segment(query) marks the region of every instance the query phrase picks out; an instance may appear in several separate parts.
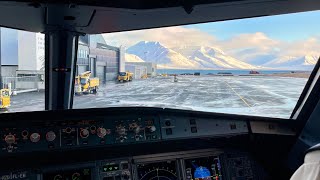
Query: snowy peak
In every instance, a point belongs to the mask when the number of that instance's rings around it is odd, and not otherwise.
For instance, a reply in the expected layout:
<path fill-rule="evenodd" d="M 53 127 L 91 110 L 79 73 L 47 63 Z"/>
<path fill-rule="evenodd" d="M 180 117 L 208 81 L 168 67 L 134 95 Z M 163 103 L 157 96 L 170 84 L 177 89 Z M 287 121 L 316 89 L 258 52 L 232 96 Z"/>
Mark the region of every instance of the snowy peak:
<path fill-rule="evenodd" d="M 317 62 L 319 58 L 318 56 L 314 55 L 307 55 L 303 58 L 305 59 L 303 65 L 315 65 Z"/>
<path fill-rule="evenodd" d="M 127 53 L 135 55 L 141 59 L 148 62 L 153 62 L 158 64 L 162 67 L 173 68 L 192 68 L 190 69 L 199 68 L 205 68 L 228 69 L 254 69 L 259 68 L 244 62 L 238 60 L 228 55 L 220 49 L 215 47 L 201 46 L 185 46 L 174 48 L 168 48 L 164 46 L 158 42 L 141 41 L 127 49 Z"/>
<path fill-rule="evenodd" d="M 226 55 L 221 49 L 214 47 L 201 46 L 200 49 L 201 52 L 211 55 L 219 54 Z"/>
<path fill-rule="evenodd" d="M 318 60 L 318 56 L 310 55 L 306 55 L 301 57 L 289 56 L 279 56 L 272 60 L 262 65 L 268 67 L 294 70 L 312 70 L 314 66 L 317 62 Z"/>
<path fill-rule="evenodd" d="M 137 56 L 145 61 L 151 62 L 158 63 L 160 62 L 161 64 L 170 63 L 170 59 L 169 59 L 166 57 L 169 52 L 169 49 L 165 47 L 158 42 L 156 42 L 142 41 L 132 46 L 127 49 L 127 53 L 136 55 Z"/>
<path fill-rule="evenodd" d="M 125 57 L 125 61 L 128 62 L 144 62 L 142 59 L 137 56 L 133 54 L 127 54 L 126 52 Z"/>

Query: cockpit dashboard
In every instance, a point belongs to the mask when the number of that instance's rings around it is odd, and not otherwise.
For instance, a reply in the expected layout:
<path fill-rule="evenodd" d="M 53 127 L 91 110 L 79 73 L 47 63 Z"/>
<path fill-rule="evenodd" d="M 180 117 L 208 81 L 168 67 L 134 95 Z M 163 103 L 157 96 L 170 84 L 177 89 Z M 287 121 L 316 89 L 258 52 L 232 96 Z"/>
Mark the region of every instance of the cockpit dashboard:
<path fill-rule="evenodd" d="M 1 174 L 0 179 L 17 179 L 54 180 L 87 180 L 91 179 L 112 180 L 201 180 L 220 180 L 224 179 L 237 180 L 266 179 L 278 171 L 268 167 L 273 163 L 270 157 L 277 158 L 281 162 L 287 152 L 286 148 L 294 142 L 295 131 L 287 120 L 274 119 L 257 117 L 242 116 L 156 108 L 108 108 L 103 110 L 99 109 L 42 112 L 34 113 L 19 113 L 2 115 L 12 120 L 1 123 L 0 132 L 2 139 L 0 143 L 1 147 L 0 158 L 2 162 L 20 162 L 12 164 L 1 164 Z M 274 151 L 270 150 L 270 146 L 274 146 L 277 142 L 281 142 L 283 146 Z M 284 164 L 280 163 L 274 166 L 280 168 Z M 264 157 L 262 153 L 268 153 Z"/>

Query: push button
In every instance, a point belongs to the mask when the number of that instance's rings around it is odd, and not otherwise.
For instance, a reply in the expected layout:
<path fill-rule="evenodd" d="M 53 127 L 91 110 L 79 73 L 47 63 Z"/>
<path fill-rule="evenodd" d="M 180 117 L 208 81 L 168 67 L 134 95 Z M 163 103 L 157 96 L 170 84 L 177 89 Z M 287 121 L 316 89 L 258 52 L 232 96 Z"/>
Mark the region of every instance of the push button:
<path fill-rule="evenodd" d="M 171 128 L 167 128 L 166 131 L 166 135 L 172 135 L 172 129 Z"/>
<path fill-rule="evenodd" d="M 191 133 L 197 133 L 197 127 L 191 127 Z"/>

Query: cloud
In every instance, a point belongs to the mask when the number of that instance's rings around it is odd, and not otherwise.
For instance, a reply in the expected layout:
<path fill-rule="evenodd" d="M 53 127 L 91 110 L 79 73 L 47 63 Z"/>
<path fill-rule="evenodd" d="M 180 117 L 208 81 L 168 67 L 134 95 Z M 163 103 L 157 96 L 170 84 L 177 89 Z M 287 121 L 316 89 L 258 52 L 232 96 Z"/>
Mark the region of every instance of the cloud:
<path fill-rule="evenodd" d="M 128 47 L 133 45 L 141 41 L 157 41 L 169 48 L 184 46 L 211 46 L 220 48 L 227 53 L 243 61 L 249 62 L 254 59 L 264 58 L 265 59 L 260 61 L 266 61 L 269 59 L 274 57 L 285 56 L 299 57 L 307 55 L 311 55 L 320 56 L 320 37 L 311 37 L 307 39 L 298 41 L 288 42 L 272 38 L 261 32 L 241 34 L 237 35 L 225 40 L 219 40 L 212 35 L 195 28 L 188 28 L 181 26 L 176 27 L 171 27 L 151 29 L 115 33 L 103 34 L 103 35 L 107 43 L 113 45 L 118 46 L 122 45 Z"/>
<path fill-rule="evenodd" d="M 229 39 L 222 41 L 218 42 L 218 43 L 221 47 L 227 51 L 231 51 L 241 49 L 246 49 L 257 48 L 263 50 L 268 50 L 273 48 L 274 47 L 279 45 L 281 43 L 277 40 L 275 40 L 270 38 L 263 33 L 261 32 L 255 32 L 257 33 L 245 34 L 240 34 L 233 37 Z"/>
<path fill-rule="evenodd" d="M 320 38 L 318 37 L 311 37 L 305 40 L 302 40 L 290 43 L 282 43 L 280 47 L 279 45 L 279 48 L 283 54 L 286 54 L 292 56 L 299 56 L 310 55 L 319 56 L 320 52 L 319 50 L 320 48 Z"/>
<path fill-rule="evenodd" d="M 140 41 L 156 41 L 170 48 L 179 46 L 184 45 L 212 45 L 215 41 L 215 37 L 209 34 L 204 32 L 197 29 L 188 28 L 180 27 L 169 27 L 165 28 L 158 28 L 154 29 L 142 30 L 123 32 L 116 33 L 104 34 L 103 35 L 107 43 L 118 46 L 123 45 L 127 47 L 131 46 Z"/>

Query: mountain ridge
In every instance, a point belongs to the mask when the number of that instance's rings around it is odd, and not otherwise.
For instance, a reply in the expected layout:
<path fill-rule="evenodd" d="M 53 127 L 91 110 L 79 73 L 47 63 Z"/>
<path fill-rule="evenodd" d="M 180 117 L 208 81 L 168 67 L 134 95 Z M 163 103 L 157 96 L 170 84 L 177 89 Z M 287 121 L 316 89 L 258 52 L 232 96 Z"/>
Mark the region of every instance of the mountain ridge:
<path fill-rule="evenodd" d="M 132 62 L 134 60 L 157 63 L 160 68 L 169 69 L 242 69 L 249 69 L 253 70 L 266 69 L 310 70 L 311 70 L 319 58 L 316 56 L 306 54 L 305 56 L 299 57 L 291 57 L 282 55 L 263 53 L 259 52 L 254 49 L 246 50 L 240 53 L 247 56 L 247 60 L 239 60 L 221 49 L 222 48 L 211 46 L 184 46 L 169 48 L 159 42 L 151 41 L 141 41 L 129 47 L 126 52 L 126 61 Z"/>

